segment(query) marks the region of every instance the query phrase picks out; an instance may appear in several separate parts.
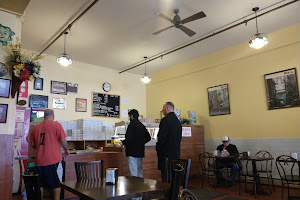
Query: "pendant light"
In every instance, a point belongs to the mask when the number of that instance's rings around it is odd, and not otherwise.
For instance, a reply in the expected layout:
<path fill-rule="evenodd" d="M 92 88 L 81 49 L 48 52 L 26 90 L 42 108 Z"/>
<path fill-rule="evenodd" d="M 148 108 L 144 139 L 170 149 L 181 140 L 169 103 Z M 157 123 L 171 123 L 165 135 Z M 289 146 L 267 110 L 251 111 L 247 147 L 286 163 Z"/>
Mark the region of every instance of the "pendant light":
<path fill-rule="evenodd" d="M 146 70 L 146 61 L 147 57 L 146 56 L 144 57 L 145 61 L 145 71 L 144 75 L 140 78 L 141 81 L 146 84 L 150 82 L 151 81 L 151 77 L 147 75 Z"/>
<path fill-rule="evenodd" d="M 252 48 L 259 49 L 268 44 L 268 39 L 266 35 L 262 33 L 260 33 L 258 32 L 257 17 L 257 12 L 259 9 L 259 7 L 256 7 L 251 10 L 255 12 L 256 20 L 256 34 L 251 37 L 249 42 L 249 46 Z"/>
<path fill-rule="evenodd" d="M 71 56 L 66 53 L 66 35 L 68 34 L 67 30 L 64 34 L 64 53 L 59 54 L 57 57 L 56 61 L 61 65 L 65 67 L 70 66 L 68 65 L 72 64 L 72 61 Z"/>

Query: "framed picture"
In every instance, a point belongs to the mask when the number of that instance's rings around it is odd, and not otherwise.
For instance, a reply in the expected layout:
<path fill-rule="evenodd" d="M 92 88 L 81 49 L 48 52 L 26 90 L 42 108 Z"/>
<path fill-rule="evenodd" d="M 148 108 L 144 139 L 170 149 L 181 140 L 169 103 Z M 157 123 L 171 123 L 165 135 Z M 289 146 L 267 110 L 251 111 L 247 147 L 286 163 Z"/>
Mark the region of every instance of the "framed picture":
<path fill-rule="evenodd" d="M 61 98 L 53 98 L 53 108 L 56 109 L 66 109 L 66 103 L 65 99 Z"/>
<path fill-rule="evenodd" d="M 33 108 L 48 108 L 48 96 L 38 95 L 31 95 L 30 98 L 30 107 Z"/>
<path fill-rule="evenodd" d="M 6 123 L 7 117 L 8 104 L 0 104 L 0 123 Z"/>
<path fill-rule="evenodd" d="M 7 79 L 0 79 L 0 97 L 9 98 L 11 84 L 11 80 Z"/>
<path fill-rule="evenodd" d="M 51 81 L 51 93 L 58 94 L 62 94 L 66 95 L 67 93 L 67 83 L 65 82 Z"/>
<path fill-rule="evenodd" d="M 34 90 L 43 90 L 43 78 L 39 78 L 35 80 L 34 83 Z"/>
<path fill-rule="evenodd" d="M 229 91 L 228 93 L 228 84 L 225 84 L 217 86 L 207 88 L 208 91 L 209 112 L 209 115 L 212 116 L 223 115 L 230 114 Z"/>
<path fill-rule="evenodd" d="M 76 107 L 75 111 L 78 112 L 87 112 L 87 99 L 76 98 Z"/>
<path fill-rule="evenodd" d="M 44 113 L 45 109 L 31 108 L 30 122 L 40 122 L 44 121 Z"/>
<path fill-rule="evenodd" d="M 289 69 L 264 75 L 265 84 L 267 100 L 267 105 L 269 110 L 283 108 L 295 107 L 300 106 L 299 94 L 298 85 L 297 81 L 296 68 L 291 68 L 293 69 Z"/>

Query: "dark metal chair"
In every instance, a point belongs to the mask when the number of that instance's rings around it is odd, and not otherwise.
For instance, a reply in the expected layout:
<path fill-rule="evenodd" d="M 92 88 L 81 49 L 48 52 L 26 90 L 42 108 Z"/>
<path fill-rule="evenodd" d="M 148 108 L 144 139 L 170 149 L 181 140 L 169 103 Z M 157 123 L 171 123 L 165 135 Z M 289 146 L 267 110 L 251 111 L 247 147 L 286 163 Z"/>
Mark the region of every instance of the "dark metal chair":
<path fill-rule="evenodd" d="M 39 174 L 30 175 L 30 174 L 26 172 L 22 174 L 25 186 L 27 197 L 28 200 L 41 200 L 41 192 L 40 185 Z"/>
<path fill-rule="evenodd" d="M 179 198 L 177 199 L 182 200 L 197 200 L 197 198 L 190 190 L 186 189 L 181 189 L 183 190 L 180 190 L 179 194 Z"/>
<path fill-rule="evenodd" d="M 75 162 L 75 167 L 77 180 L 94 179 L 103 179 L 103 160 L 98 160 L 100 161 L 82 162 Z"/>
<path fill-rule="evenodd" d="M 182 168 L 183 166 L 183 175 L 181 179 L 181 186 L 185 189 L 187 189 L 189 174 L 191 162 L 191 159 L 166 159 L 166 181 L 167 183 L 171 183 L 172 181 L 172 174 L 174 170 L 177 166 L 179 164 Z"/>
<path fill-rule="evenodd" d="M 298 185 L 300 188 L 300 178 L 299 174 L 300 172 L 299 163 L 300 161 L 298 161 L 292 157 L 287 155 L 282 155 L 276 158 L 276 165 L 278 172 L 279 175 L 281 179 L 282 187 L 282 195 L 281 199 L 283 199 L 284 189 L 285 185 L 288 189 L 288 199 L 299 198 L 299 197 L 290 196 L 290 185 Z"/>
<path fill-rule="evenodd" d="M 245 188 L 245 192 L 248 192 L 247 187 L 247 182 L 253 182 L 253 183 L 255 198 L 257 197 L 257 187 L 255 179 L 259 179 L 258 175 L 253 174 L 253 162 L 251 158 L 252 157 L 250 157 L 244 153 L 240 153 L 235 156 L 236 161 L 239 165 L 239 171 L 238 175 L 239 179 L 239 195 L 241 195 L 241 181 L 243 176 L 244 178 Z"/>
<path fill-rule="evenodd" d="M 257 172 L 259 173 L 259 177 L 261 178 L 265 178 L 269 181 L 268 182 L 270 193 L 272 193 L 272 189 L 273 186 L 273 191 L 275 188 L 274 183 L 272 175 L 273 160 L 264 160 L 262 161 L 258 161 L 256 162 Z M 255 154 L 255 157 L 260 158 L 272 158 L 272 156 L 268 151 L 262 150 Z M 271 188 L 271 181 L 272 182 L 272 186 Z"/>
<path fill-rule="evenodd" d="M 217 183 L 216 174 L 219 169 L 217 169 L 213 167 L 214 163 L 216 163 L 216 159 L 211 153 L 207 152 L 201 152 L 199 156 L 199 158 L 201 169 L 202 187 L 203 189 L 204 182 L 204 178 L 207 177 L 207 182 L 208 184 L 213 186 L 216 190 Z M 210 178 L 213 178 L 214 182 L 213 184 L 210 184 Z"/>

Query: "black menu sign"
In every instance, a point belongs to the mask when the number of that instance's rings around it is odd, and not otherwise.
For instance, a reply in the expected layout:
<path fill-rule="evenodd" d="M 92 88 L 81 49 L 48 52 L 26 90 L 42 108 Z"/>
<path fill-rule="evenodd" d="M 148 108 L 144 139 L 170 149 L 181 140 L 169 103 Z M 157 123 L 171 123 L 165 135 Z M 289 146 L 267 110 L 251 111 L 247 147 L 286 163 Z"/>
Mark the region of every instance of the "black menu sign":
<path fill-rule="evenodd" d="M 93 92 L 92 98 L 93 96 L 92 106 L 93 104 L 92 112 L 92 116 L 115 117 L 120 118 L 120 96 L 116 95 L 105 94 L 99 93 L 95 93 Z"/>

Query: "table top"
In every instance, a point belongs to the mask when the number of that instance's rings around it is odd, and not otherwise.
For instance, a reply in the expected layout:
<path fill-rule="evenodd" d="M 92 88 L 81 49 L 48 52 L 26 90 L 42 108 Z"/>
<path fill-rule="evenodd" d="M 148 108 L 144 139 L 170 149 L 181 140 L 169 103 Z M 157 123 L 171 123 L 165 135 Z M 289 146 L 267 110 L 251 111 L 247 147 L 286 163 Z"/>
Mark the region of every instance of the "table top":
<path fill-rule="evenodd" d="M 139 197 L 156 197 L 169 191 L 170 187 L 170 184 L 155 180 L 143 178 L 135 177 L 128 176 L 128 177 L 123 176 L 119 176 L 118 181 L 115 185 L 107 184 L 105 183 L 105 179 L 82 180 L 78 181 L 62 182 L 61 187 L 66 190 L 73 193 L 78 196 L 82 198 L 91 200 L 110 199 L 127 199 Z"/>
<path fill-rule="evenodd" d="M 271 157 L 256 157 L 252 156 L 254 157 L 249 157 L 254 161 L 263 161 L 272 160 L 275 158 Z"/>

